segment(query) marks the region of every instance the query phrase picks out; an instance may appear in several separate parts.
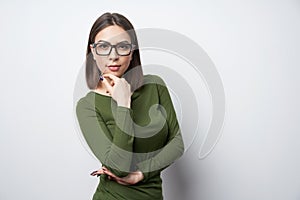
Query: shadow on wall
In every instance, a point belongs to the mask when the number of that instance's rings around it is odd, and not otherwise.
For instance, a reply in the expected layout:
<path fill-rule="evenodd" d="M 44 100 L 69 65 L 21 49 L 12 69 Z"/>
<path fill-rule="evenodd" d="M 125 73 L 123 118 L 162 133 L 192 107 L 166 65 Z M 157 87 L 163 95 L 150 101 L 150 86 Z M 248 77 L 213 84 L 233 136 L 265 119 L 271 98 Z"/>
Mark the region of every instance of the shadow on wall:
<path fill-rule="evenodd" d="M 189 188 L 189 177 L 187 176 L 187 172 L 185 171 L 184 164 L 183 162 L 176 162 L 162 172 L 163 186 L 164 199 L 167 200 L 189 200 L 189 194 L 188 196 Z"/>

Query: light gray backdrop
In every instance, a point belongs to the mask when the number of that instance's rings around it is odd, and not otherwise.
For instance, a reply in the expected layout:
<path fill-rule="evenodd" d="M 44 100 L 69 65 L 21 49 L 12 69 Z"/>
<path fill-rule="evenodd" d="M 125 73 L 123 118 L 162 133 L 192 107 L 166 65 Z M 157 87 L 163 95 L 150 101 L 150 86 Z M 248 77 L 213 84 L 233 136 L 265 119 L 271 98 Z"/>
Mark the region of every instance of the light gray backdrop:
<path fill-rule="evenodd" d="M 164 195 L 166 200 L 300 200 L 300 125 L 299 62 L 300 42 L 300 4 L 298 0 L 266 1 L 253 0 L 249 1 L 201 1 L 192 0 L 165 2 L 156 0 L 149 2 L 115 0 L 111 1 L 46 1 L 0 1 L 0 88 L 1 92 L 0 105 L 0 159 L 0 200 L 26 199 L 31 200 L 83 200 L 91 198 L 98 183 L 97 178 L 89 176 L 90 172 L 98 168 L 99 164 L 86 150 L 77 132 L 73 107 L 73 94 L 76 81 L 84 60 L 85 49 L 91 25 L 98 16 L 107 11 L 122 13 L 129 18 L 136 28 L 161 28 L 179 32 L 197 43 L 204 49 L 215 65 L 223 82 L 226 99 L 226 117 L 221 138 L 210 155 L 201 160 L 198 159 L 199 145 L 195 142 L 182 158 L 164 172 Z M 211 110 L 203 107 L 201 117 L 210 116 Z M 208 128 L 208 120 L 203 118 L 200 130 Z M 145 52 L 141 57 L 146 63 L 152 53 Z M 173 59 L 170 55 L 166 55 L 166 59 Z M 207 97 L 203 96 L 203 101 L 207 103 Z"/>

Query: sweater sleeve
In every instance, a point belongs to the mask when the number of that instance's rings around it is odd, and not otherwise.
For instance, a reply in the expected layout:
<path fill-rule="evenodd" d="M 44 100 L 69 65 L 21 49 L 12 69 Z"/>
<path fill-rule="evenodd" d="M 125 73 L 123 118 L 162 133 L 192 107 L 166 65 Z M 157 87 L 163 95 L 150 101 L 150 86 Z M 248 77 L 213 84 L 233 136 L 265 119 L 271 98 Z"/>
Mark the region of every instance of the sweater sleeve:
<path fill-rule="evenodd" d="M 111 131 L 107 126 L 100 114 L 95 108 L 95 106 L 90 103 L 82 98 L 78 102 L 76 108 L 76 113 L 80 128 L 85 139 L 91 150 L 101 163 L 114 173 L 116 175 L 120 177 L 126 176 L 130 170 L 131 163 L 132 157 L 132 149 L 134 138 L 133 124 L 131 119 L 132 111 L 130 108 L 122 107 L 118 106 L 116 110 L 115 120 L 117 125 Z"/>
<path fill-rule="evenodd" d="M 176 115 L 170 95 L 168 90 L 163 80 L 159 76 L 154 76 L 158 91 L 160 101 L 160 105 L 165 109 L 166 113 L 166 120 L 168 127 L 168 137 L 166 145 L 154 156 L 148 159 L 137 164 L 137 168 L 142 171 L 144 175 L 144 180 L 142 181 L 146 181 L 151 177 L 155 175 L 167 167 L 171 164 L 183 154 L 184 150 L 184 145 L 180 129 Z"/>

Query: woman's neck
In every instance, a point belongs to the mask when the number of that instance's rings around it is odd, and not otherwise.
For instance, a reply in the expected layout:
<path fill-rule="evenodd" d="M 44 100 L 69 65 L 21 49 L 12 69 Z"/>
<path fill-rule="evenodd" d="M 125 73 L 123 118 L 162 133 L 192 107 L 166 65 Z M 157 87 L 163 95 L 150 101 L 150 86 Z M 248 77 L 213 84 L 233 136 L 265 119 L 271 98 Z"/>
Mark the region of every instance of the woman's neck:
<path fill-rule="evenodd" d="M 99 83 L 96 88 L 97 89 L 92 90 L 95 92 L 103 95 L 110 96 L 111 96 L 105 86 L 105 85 L 100 82 Z"/>

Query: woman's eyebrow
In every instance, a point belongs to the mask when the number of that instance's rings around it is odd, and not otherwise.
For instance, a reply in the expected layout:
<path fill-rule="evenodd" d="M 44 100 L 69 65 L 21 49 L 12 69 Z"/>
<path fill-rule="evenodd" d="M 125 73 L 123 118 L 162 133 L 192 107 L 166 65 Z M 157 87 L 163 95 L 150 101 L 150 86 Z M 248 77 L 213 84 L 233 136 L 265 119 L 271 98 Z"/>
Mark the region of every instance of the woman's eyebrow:
<path fill-rule="evenodd" d="M 123 40 L 123 41 L 117 43 L 126 43 L 124 42 L 129 43 L 131 43 L 127 40 Z"/>
<path fill-rule="evenodd" d="M 100 40 L 94 43 L 104 42 L 109 43 L 109 42 L 104 40 Z"/>
<path fill-rule="evenodd" d="M 100 40 L 94 43 L 96 43 L 103 42 L 111 44 L 110 42 L 104 40 Z M 129 43 L 131 43 L 127 40 L 124 40 L 117 43 L 126 43 L 124 42 Z"/>

